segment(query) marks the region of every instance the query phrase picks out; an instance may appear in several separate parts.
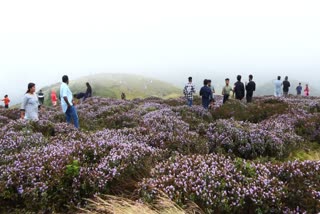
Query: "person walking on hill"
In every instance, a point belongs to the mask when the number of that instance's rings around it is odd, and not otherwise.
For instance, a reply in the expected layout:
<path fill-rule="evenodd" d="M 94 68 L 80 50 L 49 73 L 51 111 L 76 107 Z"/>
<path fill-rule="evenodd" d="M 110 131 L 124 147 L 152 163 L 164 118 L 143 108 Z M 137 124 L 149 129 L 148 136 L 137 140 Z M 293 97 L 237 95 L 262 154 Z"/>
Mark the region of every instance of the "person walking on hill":
<path fill-rule="evenodd" d="M 253 80 L 253 75 L 249 75 L 249 83 L 246 84 L 246 92 L 247 90 L 246 95 L 247 103 L 253 102 L 252 101 L 253 93 L 256 89 L 256 85 L 254 81 Z"/>
<path fill-rule="evenodd" d="M 196 93 L 195 88 L 195 87 L 192 82 L 192 77 L 190 77 L 188 78 L 188 82 L 185 86 L 183 92 L 187 100 L 187 105 L 191 107 L 193 104 L 193 94 L 195 94 Z"/>
<path fill-rule="evenodd" d="M 282 87 L 281 77 L 279 76 L 278 75 L 277 80 L 274 81 L 274 86 L 275 94 L 274 92 L 275 97 L 280 97 L 281 95 L 281 85 Z"/>
<path fill-rule="evenodd" d="M 208 81 L 206 78 L 204 81 L 204 86 L 201 88 L 200 92 L 200 96 L 202 96 L 202 104 L 205 109 L 208 109 L 210 103 L 210 99 L 212 96 L 212 91 L 208 85 Z"/>
<path fill-rule="evenodd" d="M 234 85 L 234 88 L 235 98 L 241 101 L 244 98 L 245 94 L 245 89 L 244 85 L 241 81 L 241 77 L 242 79 L 241 75 L 238 75 L 237 77 L 237 81 Z"/>
<path fill-rule="evenodd" d="M 4 105 L 7 110 L 9 107 L 10 99 L 9 99 L 7 94 L 6 96 L 5 94 L 4 99 L 1 100 L 4 102 Z"/>
<path fill-rule="evenodd" d="M 78 128 L 79 128 L 79 121 L 76 108 L 75 107 L 73 103 L 73 95 L 68 85 L 69 85 L 69 79 L 67 75 L 64 75 L 62 78 L 62 83 L 60 87 L 61 106 L 63 111 L 65 114 L 67 123 L 71 123 L 71 119 L 72 120 L 75 127 Z"/>
<path fill-rule="evenodd" d="M 297 94 L 297 96 L 301 96 L 302 92 L 302 87 L 300 82 L 299 84 L 296 88 Z"/>
<path fill-rule="evenodd" d="M 287 97 L 289 92 L 290 84 L 289 80 L 288 82 L 288 78 L 286 75 L 285 79 L 282 84 L 283 86 L 283 91 L 284 97 Z"/>
<path fill-rule="evenodd" d="M 226 78 L 225 80 L 225 84 L 227 84 L 223 87 L 222 91 L 223 99 L 223 103 L 225 103 L 229 98 L 231 91 L 233 91 L 232 87 L 229 85 L 230 81 L 229 78 Z"/>
<path fill-rule="evenodd" d="M 55 90 L 52 90 L 51 93 L 51 98 L 52 106 L 54 106 L 54 108 L 57 104 L 57 96 Z"/>
<path fill-rule="evenodd" d="M 305 96 L 309 96 L 310 94 L 310 90 L 308 84 L 306 84 L 306 86 L 304 90 L 304 92 Z"/>
<path fill-rule="evenodd" d="M 41 89 L 38 94 L 38 98 L 40 105 L 43 105 L 44 101 L 44 94 Z"/>
<path fill-rule="evenodd" d="M 35 84 L 33 83 L 29 83 L 28 85 L 28 89 L 25 95 L 24 96 L 23 101 L 21 105 L 20 112 L 21 112 L 20 115 L 21 119 L 24 119 L 38 121 L 39 119 L 38 113 L 41 106 L 38 100 L 38 98 L 35 92 L 36 91 Z"/>

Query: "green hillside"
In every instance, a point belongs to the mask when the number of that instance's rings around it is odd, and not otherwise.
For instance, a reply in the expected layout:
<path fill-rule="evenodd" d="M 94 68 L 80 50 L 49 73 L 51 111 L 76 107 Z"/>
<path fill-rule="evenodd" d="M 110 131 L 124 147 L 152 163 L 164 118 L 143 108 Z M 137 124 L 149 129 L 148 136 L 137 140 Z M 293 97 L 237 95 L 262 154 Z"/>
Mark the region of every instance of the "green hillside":
<path fill-rule="evenodd" d="M 73 93 L 86 92 L 86 87 L 85 83 L 89 82 L 92 88 L 93 92 L 93 96 L 97 96 L 113 98 L 120 98 L 123 91 L 126 95 L 126 99 L 143 98 L 150 97 L 152 96 L 164 98 L 172 98 L 177 97 L 181 95 L 181 90 L 173 85 L 165 82 L 150 78 L 137 75 L 129 74 L 97 74 L 93 75 L 87 76 L 77 79 L 73 79 L 70 76 L 70 87 Z M 44 88 L 42 88 L 46 96 L 46 102 L 49 102 L 50 96 L 50 92 L 52 89 L 56 90 L 58 96 L 59 89 L 60 83 L 55 84 Z"/>

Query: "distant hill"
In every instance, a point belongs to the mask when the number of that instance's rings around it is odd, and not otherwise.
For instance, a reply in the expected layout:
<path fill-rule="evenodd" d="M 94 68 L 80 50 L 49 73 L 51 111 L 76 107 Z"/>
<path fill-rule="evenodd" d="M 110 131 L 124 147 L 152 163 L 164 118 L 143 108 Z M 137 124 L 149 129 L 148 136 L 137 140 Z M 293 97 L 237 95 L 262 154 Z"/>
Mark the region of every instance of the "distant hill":
<path fill-rule="evenodd" d="M 113 98 L 120 98 L 123 91 L 126 95 L 126 99 L 140 98 L 144 98 L 152 96 L 164 98 L 172 98 L 176 97 L 181 96 L 181 90 L 173 85 L 172 84 L 161 81 L 155 79 L 137 75 L 127 74 L 97 74 L 93 75 L 87 76 L 77 79 L 70 79 L 70 87 L 73 93 L 86 92 L 86 87 L 85 83 L 89 82 L 92 88 L 93 92 L 93 96 L 97 96 Z M 42 89 L 46 96 L 46 102 L 49 102 L 50 96 L 50 92 L 52 89 L 56 90 L 58 97 L 59 88 L 61 83 L 57 83 L 47 87 L 42 88 Z"/>
<path fill-rule="evenodd" d="M 261 96 L 269 95 L 273 95 L 274 93 L 274 85 L 272 80 L 270 80 L 270 83 L 266 83 L 262 85 L 257 85 L 257 88 L 255 94 Z M 296 94 L 296 87 L 298 86 L 299 82 L 300 81 L 293 80 L 289 80 L 291 85 L 290 89 L 289 90 L 289 94 Z M 313 96 L 320 96 L 320 90 L 317 88 L 313 87 L 313 85 L 309 85 L 310 89 L 310 95 Z M 303 90 L 306 84 L 305 82 L 301 82 L 302 84 Z"/>

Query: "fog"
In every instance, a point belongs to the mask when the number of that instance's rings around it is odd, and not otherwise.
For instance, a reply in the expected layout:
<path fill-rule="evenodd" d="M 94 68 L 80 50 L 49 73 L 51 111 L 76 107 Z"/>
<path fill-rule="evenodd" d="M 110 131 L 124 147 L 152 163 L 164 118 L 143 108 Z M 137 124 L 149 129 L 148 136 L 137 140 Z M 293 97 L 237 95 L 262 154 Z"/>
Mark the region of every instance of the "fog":
<path fill-rule="evenodd" d="M 277 75 L 286 76 L 293 80 L 308 82 L 312 86 L 316 88 L 320 77 L 320 30 L 318 26 L 320 19 L 318 11 L 319 5 L 318 1 L 272 0 L 262 2 L 254 0 L 235 1 L 199 1 L 173 0 L 153 1 L 148 0 L 126 1 L 50 1 L 30 1 L 6 1 L 0 3 L 0 97 L 8 93 L 15 103 L 19 101 L 26 89 L 28 82 L 35 82 L 38 88 L 61 81 L 61 75 L 68 74 L 71 80 L 81 76 L 104 72 L 111 73 L 131 73 L 144 75 L 167 81 L 181 87 L 185 83 L 188 76 L 193 76 L 198 86 L 204 78 L 211 78 L 216 85 L 222 84 L 226 76 L 233 80 L 238 73 L 246 77 L 252 73 L 256 81 L 261 84 L 272 81 Z"/>

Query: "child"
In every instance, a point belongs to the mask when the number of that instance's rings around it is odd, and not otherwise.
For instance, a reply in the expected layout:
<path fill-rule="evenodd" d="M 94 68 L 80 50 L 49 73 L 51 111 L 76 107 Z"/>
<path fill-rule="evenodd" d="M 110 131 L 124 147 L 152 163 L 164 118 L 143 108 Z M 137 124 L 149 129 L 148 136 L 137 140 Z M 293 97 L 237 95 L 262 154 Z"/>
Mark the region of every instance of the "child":
<path fill-rule="evenodd" d="M 9 100 L 8 95 L 5 95 L 3 100 L 2 101 L 4 102 L 6 110 L 7 109 L 9 108 L 10 98 Z"/>

